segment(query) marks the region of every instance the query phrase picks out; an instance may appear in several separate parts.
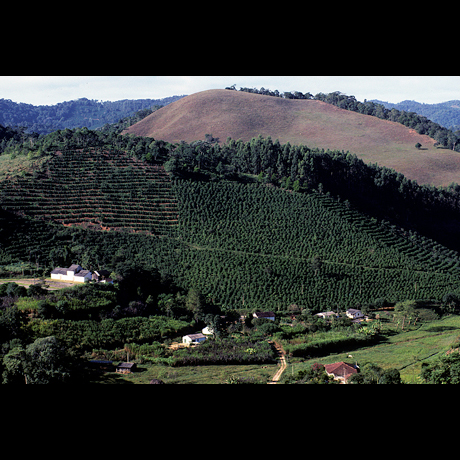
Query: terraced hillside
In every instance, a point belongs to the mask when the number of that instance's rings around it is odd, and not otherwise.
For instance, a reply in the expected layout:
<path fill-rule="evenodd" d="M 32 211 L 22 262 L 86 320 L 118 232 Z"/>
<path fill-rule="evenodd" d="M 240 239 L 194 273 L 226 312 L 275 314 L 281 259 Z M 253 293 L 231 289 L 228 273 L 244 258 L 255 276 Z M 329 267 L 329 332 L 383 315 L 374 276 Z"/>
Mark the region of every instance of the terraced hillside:
<path fill-rule="evenodd" d="M 409 299 L 441 299 L 448 292 L 459 292 L 460 260 L 459 254 L 415 233 L 406 231 L 368 217 L 332 198 L 315 192 L 305 194 L 295 193 L 258 184 L 214 183 L 179 181 L 173 186 L 178 192 L 181 242 L 190 248 L 179 253 L 175 268 L 188 287 L 194 286 L 207 295 L 211 295 L 225 304 L 244 308 L 256 306 L 275 311 L 282 310 L 292 304 L 315 311 L 356 306 L 382 298 L 394 301 Z"/>
<path fill-rule="evenodd" d="M 177 224 L 177 202 L 168 176 L 162 165 L 151 165 L 137 160 L 119 151 L 103 151 L 99 149 L 88 149 L 59 152 L 55 152 L 49 161 L 41 165 L 40 170 L 4 181 L 0 183 L 1 198 L 0 203 L 3 209 L 15 211 L 30 217 L 61 223 L 67 226 L 77 226 L 98 230 L 121 230 L 131 232 L 146 232 L 152 234 L 164 234 Z"/>

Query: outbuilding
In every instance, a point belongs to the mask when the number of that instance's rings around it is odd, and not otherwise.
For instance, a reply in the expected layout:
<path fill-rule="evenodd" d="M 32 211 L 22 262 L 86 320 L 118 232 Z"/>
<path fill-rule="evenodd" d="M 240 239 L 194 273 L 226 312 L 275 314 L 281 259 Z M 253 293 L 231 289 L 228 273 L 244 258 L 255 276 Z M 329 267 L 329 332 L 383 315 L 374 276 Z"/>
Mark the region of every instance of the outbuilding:
<path fill-rule="evenodd" d="M 194 334 L 189 334 L 185 336 L 182 337 L 182 342 L 188 344 L 195 344 L 203 342 L 206 340 L 206 336 L 202 333 L 196 333 Z"/>
<path fill-rule="evenodd" d="M 134 371 L 135 370 L 137 366 L 136 363 L 126 362 L 120 362 L 116 367 L 116 371 L 117 373 L 128 374 Z"/>
<path fill-rule="evenodd" d="M 258 311 L 260 312 L 255 312 L 253 313 L 253 317 L 258 319 L 262 318 L 267 319 L 274 321 L 275 321 L 275 316 L 274 312 L 270 311 L 266 312 L 262 312 Z"/>

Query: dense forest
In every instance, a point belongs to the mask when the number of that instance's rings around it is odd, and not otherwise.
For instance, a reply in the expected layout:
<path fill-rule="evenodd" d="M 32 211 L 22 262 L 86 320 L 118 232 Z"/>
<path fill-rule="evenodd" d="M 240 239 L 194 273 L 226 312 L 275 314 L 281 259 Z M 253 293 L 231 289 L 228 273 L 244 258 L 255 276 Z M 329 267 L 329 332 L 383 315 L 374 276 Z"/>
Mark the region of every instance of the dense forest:
<path fill-rule="evenodd" d="M 82 127 L 87 127 L 93 129 L 100 127 L 107 123 L 116 123 L 119 119 L 129 116 L 143 109 L 166 105 L 184 96 L 173 96 L 168 98 L 110 101 L 98 101 L 85 98 L 60 103 L 53 105 L 44 105 L 36 106 L 24 103 L 17 103 L 7 99 L 0 99 L 0 125 L 14 127 L 22 127 L 29 133 L 47 134 L 60 129 Z"/>
<path fill-rule="evenodd" d="M 398 103 L 393 103 L 377 100 L 370 101 L 381 105 L 390 110 L 394 108 L 400 111 L 413 112 L 428 118 L 433 121 L 455 132 L 455 131 L 460 130 L 460 100 L 453 100 L 440 103 L 429 104 L 417 102 L 412 100 L 405 100 Z"/>

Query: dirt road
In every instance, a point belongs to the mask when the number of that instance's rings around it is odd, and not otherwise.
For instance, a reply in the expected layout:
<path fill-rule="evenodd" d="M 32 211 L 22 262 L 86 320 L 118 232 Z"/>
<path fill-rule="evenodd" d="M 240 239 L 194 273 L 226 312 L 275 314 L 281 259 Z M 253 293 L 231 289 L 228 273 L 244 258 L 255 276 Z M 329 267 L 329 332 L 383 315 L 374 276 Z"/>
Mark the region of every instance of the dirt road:
<path fill-rule="evenodd" d="M 67 287 L 73 286 L 76 284 L 82 284 L 69 281 L 52 280 L 48 277 L 45 281 L 45 285 L 44 288 L 50 290 L 54 290 L 61 289 Z M 0 284 L 4 284 L 10 282 L 14 282 L 27 288 L 31 285 L 40 282 L 37 278 L 33 279 L 13 278 L 7 279 L 0 279 Z"/>
<path fill-rule="evenodd" d="M 267 383 L 269 384 L 277 384 L 282 374 L 283 373 L 287 366 L 286 362 L 284 349 L 282 347 L 280 343 L 274 342 L 275 346 L 276 349 L 281 362 L 281 366 L 277 371 L 270 382 Z"/>

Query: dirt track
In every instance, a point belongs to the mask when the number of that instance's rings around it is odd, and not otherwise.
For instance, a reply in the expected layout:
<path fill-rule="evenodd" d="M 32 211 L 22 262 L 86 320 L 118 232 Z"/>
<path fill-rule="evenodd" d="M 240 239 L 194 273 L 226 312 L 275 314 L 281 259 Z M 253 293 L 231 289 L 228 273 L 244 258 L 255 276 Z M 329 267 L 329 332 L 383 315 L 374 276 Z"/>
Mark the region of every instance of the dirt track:
<path fill-rule="evenodd" d="M 281 345 L 275 342 L 275 348 L 276 348 L 281 362 L 281 366 L 277 371 L 270 382 L 267 383 L 269 384 L 277 384 L 282 374 L 286 368 L 287 366 L 285 357 L 285 353 Z"/>
<path fill-rule="evenodd" d="M 80 284 L 82 283 L 77 283 L 65 281 L 52 280 L 49 278 L 45 279 L 45 283 L 44 288 L 50 290 L 55 290 L 73 286 L 76 284 Z M 34 279 L 20 279 L 11 278 L 7 279 L 0 279 L 0 284 L 4 284 L 10 282 L 14 282 L 18 284 L 27 288 L 33 284 L 39 284 L 40 280 L 36 278 Z"/>

